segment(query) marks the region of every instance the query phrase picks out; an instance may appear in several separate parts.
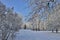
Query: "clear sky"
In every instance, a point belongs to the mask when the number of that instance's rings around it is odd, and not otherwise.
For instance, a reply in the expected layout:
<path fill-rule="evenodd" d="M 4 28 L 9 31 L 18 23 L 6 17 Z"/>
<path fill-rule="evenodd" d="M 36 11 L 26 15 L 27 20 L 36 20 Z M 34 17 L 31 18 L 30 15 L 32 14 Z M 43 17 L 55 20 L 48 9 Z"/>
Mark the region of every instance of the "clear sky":
<path fill-rule="evenodd" d="M 19 13 L 25 18 L 25 16 L 27 16 L 29 12 L 29 9 L 25 7 L 28 7 L 28 3 L 27 3 L 23 0 L 2 0 L 0 1 L 8 7 L 14 7 L 14 11 L 18 12 Z"/>

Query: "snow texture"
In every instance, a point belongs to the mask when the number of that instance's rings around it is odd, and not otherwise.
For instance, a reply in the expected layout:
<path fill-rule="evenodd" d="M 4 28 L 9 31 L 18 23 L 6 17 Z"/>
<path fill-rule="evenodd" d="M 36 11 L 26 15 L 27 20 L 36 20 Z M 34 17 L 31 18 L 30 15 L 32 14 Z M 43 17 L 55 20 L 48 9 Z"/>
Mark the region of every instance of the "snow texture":
<path fill-rule="evenodd" d="M 54 33 L 56 32 L 52 33 L 51 31 L 38 31 L 26 30 L 22 30 L 24 29 L 20 30 L 19 32 L 16 32 L 16 36 L 15 40 L 60 40 L 60 33 Z"/>

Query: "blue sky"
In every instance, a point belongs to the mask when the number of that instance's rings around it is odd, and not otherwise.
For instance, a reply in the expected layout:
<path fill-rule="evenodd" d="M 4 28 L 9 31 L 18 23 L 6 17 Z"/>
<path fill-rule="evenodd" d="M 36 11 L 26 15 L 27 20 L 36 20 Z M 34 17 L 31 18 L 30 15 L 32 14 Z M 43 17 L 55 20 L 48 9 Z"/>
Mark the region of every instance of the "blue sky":
<path fill-rule="evenodd" d="M 27 18 L 25 17 L 28 16 L 29 12 L 31 11 L 30 8 L 25 8 L 28 7 L 29 4 L 27 4 L 29 3 L 24 1 L 26 0 L 0 0 L 2 3 L 6 5 L 6 7 L 14 7 L 14 11 L 18 12 L 19 13 L 23 16 L 23 19 Z M 57 1 L 60 3 L 60 0 Z"/>
<path fill-rule="evenodd" d="M 0 1 L 8 7 L 14 7 L 14 11 L 18 12 L 19 13 L 25 18 L 25 16 L 27 16 L 29 12 L 29 9 L 25 7 L 28 7 L 28 3 L 23 0 L 2 0 Z"/>

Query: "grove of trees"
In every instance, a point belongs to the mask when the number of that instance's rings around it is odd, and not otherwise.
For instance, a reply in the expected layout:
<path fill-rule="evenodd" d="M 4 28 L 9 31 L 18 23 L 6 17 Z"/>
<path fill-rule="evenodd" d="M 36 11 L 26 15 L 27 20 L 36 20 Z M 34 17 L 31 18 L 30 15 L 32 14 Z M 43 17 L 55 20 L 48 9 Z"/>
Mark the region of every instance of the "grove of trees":
<path fill-rule="evenodd" d="M 28 8 L 32 9 L 31 10 L 31 12 L 30 12 L 28 17 L 29 17 L 27 20 L 27 22 L 31 22 L 32 26 L 33 29 L 46 30 L 50 30 L 54 29 L 52 30 L 60 29 L 60 4 L 59 0 L 27 0 L 27 2 L 29 2 Z"/>

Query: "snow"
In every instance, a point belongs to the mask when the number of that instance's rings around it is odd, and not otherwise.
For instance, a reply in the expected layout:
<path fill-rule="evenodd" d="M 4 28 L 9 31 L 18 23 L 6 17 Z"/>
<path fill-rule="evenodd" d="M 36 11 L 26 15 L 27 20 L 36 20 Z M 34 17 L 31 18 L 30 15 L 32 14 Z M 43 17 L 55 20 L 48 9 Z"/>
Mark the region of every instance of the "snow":
<path fill-rule="evenodd" d="M 16 32 L 16 36 L 15 40 L 60 40 L 60 33 L 53 33 L 49 31 L 38 31 L 26 30 L 22 30 L 24 29 L 20 30 L 19 32 Z"/>

